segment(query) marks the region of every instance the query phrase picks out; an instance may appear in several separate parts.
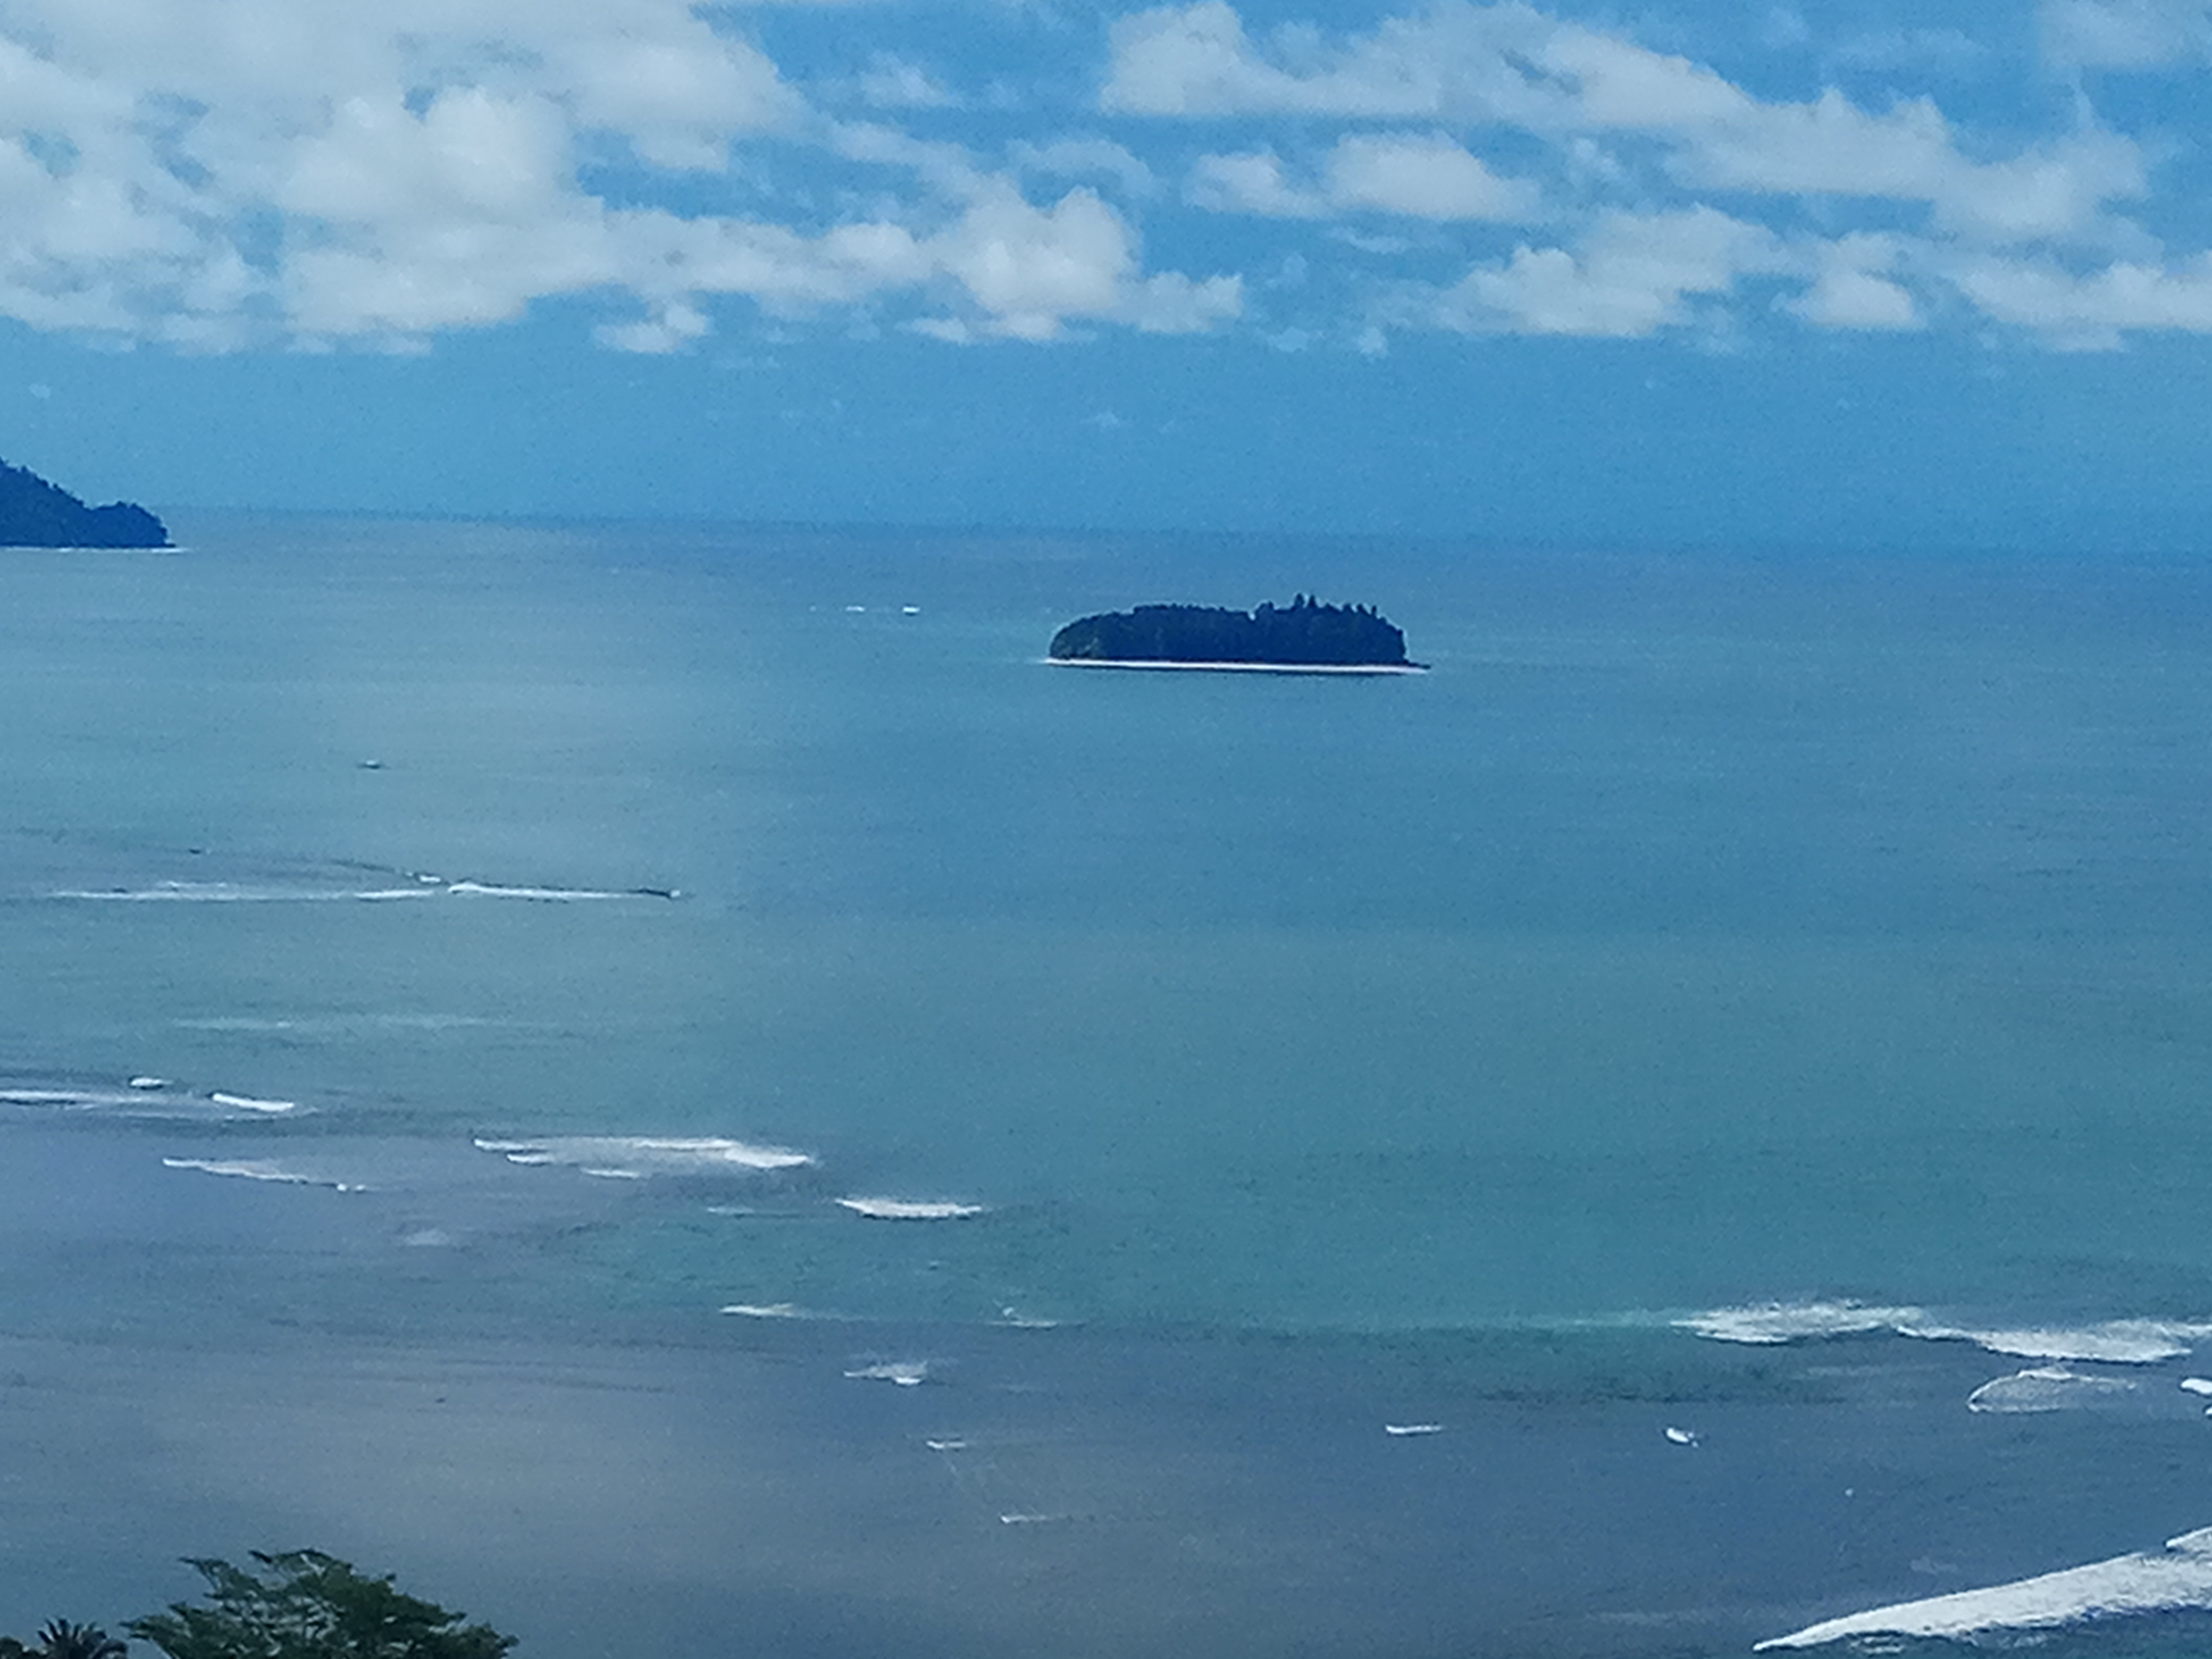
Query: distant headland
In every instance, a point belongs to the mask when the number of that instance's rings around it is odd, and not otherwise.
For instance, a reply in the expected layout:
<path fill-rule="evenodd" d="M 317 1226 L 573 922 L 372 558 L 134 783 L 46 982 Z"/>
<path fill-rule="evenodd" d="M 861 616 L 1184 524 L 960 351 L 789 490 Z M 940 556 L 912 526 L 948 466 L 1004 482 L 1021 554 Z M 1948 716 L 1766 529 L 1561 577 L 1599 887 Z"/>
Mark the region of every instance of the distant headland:
<path fill-rule="evenodd" d="M 1368 606 L 1325 605 L 1300 593 L 1286 609 L 1264 603 L 1253 612 L 1186 605 L 1149 605 L 1127 611 L 1085 617 L 1059 629 L 1049 644 L 1048 659 L 1073 665 L 1359 673 L 1417 673 L 1426 666 L 1407 659 L 1404 633 Z"/>
<path fill-rule="evenodd" d="M 0 546 L 55 548 L 166 548 L 172 544 L 166 527 L 155 515 L 134 503 L 118 501 L 95 507 L 25 469 L 0 462 Z"/>

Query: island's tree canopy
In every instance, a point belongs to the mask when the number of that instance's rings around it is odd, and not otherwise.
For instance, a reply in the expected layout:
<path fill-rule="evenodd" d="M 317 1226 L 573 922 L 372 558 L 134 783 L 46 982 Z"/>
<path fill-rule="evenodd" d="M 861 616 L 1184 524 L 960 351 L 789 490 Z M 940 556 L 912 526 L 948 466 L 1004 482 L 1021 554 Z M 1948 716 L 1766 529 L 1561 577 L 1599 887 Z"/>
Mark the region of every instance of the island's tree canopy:
<path fill-rule="evenodd" d="M 301 1550 L 272 1554 L 252 1553 L 253 1569 L 212 1558 L 189 1562 L 207 1582 L 206 1607 L 174 1603 L 167 1612 L 132 1620 L 125 1626 L 131 1635 L 152 1643 L 172 1659 L 502 1659 L 516 1641 L 483 1624 L 464 1624 L 465 1615 L 397 1590 L 390 1576 L 371 1577 L 319 1551 Z"/>
<path fill-rule="evenodd" d="M 1323 605 L 1301 592 L 1287 608 L 1263 603 L 1255 612 L 1182 605 L 1142 605 L 1131 611 L 1085 617 L 1061 629 L 1050 642 L 1049 655 L 1063 659 L 1241 663 L 1297 665 L 1400 665 L 1407 664 L 1404 635 L 1370 607 Z"/>
<path fill-rule="evenodd" d="M 0 462 L 0 545 L 47 547 L 165 547 L 170 544 L 167 529 L 155 515 L 133 503 L 118 501 L 95 507 L 25 469 Z"/>

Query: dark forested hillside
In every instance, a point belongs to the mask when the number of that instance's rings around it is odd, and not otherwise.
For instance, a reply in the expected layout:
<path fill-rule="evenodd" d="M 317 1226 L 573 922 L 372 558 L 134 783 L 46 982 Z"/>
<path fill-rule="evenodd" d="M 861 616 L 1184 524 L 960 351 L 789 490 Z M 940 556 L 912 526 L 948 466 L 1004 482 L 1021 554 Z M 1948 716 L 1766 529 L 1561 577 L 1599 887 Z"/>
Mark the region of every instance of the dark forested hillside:
<path fill-rule="evenodd" d="M 76 496 L 26 470 L 0 462 L 0 546 L 116 548 L 166 547 L 171 544 L 166 528 L 156 516 L 135 504 L 118 501 L 93 508 Z"/>
<path fill-rule="evenodd" d="M 1316 666 L 1408 666 L 1403 633 L 1370 607 L 1322 605 L 1302 594 L 1286 609 L 1263 603 L 1255 612 L 1182 605 L 1142 605 L 1131 611 L 1085 617 L 1062 628 L 1050 642 L 1049 655 L 1061 660 L 1252 664 Z"/>

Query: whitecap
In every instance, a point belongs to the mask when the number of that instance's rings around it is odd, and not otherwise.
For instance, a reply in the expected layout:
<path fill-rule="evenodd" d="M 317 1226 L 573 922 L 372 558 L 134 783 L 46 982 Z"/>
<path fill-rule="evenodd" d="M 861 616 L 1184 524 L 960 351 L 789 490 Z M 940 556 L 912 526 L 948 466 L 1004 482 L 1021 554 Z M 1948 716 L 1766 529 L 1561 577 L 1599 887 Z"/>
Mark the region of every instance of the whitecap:
<path fill-rule="evenodd" d="M 1443 1432 L 1443 1425 L 1438 1423 L 1423 1422 L 1400 1424 L 1386 1422 L 1382 1426 L 1385 1435 L 1396 1437 L 1409 1437 L 1431 1436 Z"/>
<path fill-rule="evenodd" d="M 233 1094 L 222 1091 L 212 1091 L 209 1097 L 214 1103 L 237 1110 L 270 1115 L 289 1114 L 298 1109 L 297 1102 L 259 1098 Z"/>
<path fill-rule="evenodd" d="M 721 1315 L 760 1319 L 798 1319 L 805 1317 L 795 1305 L 788 1303 L 766 1304 L 735 1304 L 724 1305 L 719 1310 Z"/>
<path fill-rule="evenodd" d="M 1967 1400 L 1968 1409 L 1979 1413 L 2014 1414 L 2044 1413 L 2089 1407 L 2136 1389 L 2136 1383 L 2128 1379 L 2074 1372 L 2057 1365 L 2027 1369 L 1987 1382 L 1973 1391 Z"/>
<path fill-rule="evenodd" d="M 61 901 L 115 902 L 289 903 L 329 903 L 357 901 L 374 902 L 428 896 L 424 889 L 372 889 L 268 886 L 236 883 L 165 881 L 149 887 L 55 890 L 46 896 Z"/>
<path fill-rule="evenodd" d="M 2212 1333 L 2212 1325 L 2132 1319 L 2086 1326 L 1982 1329 L 1920 1325 L 1899 1325 L 1899 1334 L 1922 1340 L 1967 1341 L 1992 1352 L 2026 1358 L 2147 1365 L 2188 1355 L 2195 1341 Z"/>
<path fill-rule="evenodd" d="M 935 1220 L 964 1218 L 984 1213 L 986 1206 L 942 1200 L 913 1200 L 888 1198 L 847 1196 L 835 1200 L 839 1206 L 862 1216 L 872 1218 L 899 1220 Z"/>
<path fill-rule="evenodd" d="M 132 1097 L 87 1091 L 33 1088 L 0 1089 L 0 1103 L 30 1106 L 41 1105 L 80 1108 L 125 1103 Z"/>
<path fill-rule="evenodd" d="M 2197 1340 L 2212 1334 L 2212 1325 L 2148 1319 L 2124 1319 L 2080 1326 L 1984 1328 L 1938 1324 L 1918 1307 L 1869 1305 L 1846 1299 L 1793 1303 L 1778 1301 L 1717 1309 L 1674 1319 L 1674 1326 L 1710 1340 L 1762 1346 L 1884 1332 L 1914 1340 L 1966 1342 L 2008 1357 L 2057 1361 L 2146 1364 L 2185 1356 Z"/>
<path fill-rule="evenodd" d="M 168 1079 L 149 1074 L 134 1075 L 127 1080 L 127 1087 L 137 1091 L 160 1090 L 168 1086 Z"/>
<path fill-rule="evenodd" d="M 2191 1376 L 2181 1379 L 2179 1385 L 2182 1389 L 2201 1396 L 2212 1395 L 2212 1379 Z"/>
<path fill-rule="evenodd" d="M 1008 1526 L 1048 1524 L 1065 1522 L 1072 1518 L 1066 1515 L 1044 1512 L 1011 1511 L 1000 1514 L 999 1518 L 1001 1523 Z"/>
<path fill-rule="evenodd" d="M 477 1138 L 472 1142 L 479 1150 L 499 1154 L 517 1164 L 569 1166 L 606 1178 L 641 1178 L 652 1175 L 720 1175 L 781 1171 L 813 1164 L 811 1155 L 789 1149 L 717 1137 L 571 1136 L 509 1140 Z"/>
<path fill-rule="evenodd" d="M 545 902 L 606 901 L 639 896 L 634 893 L 605 890 L 578 889 L 492 884 L 462 879 L 449 884 L 442 890 L 449 896 L 512 899 Z"/>
<path fill-rule="evenodd" d="M 1701 1437 L 1697 1432 L 1669 1425 L 1662 1431 L 1665 1438 L 1671 1443 L 1680 1446 L 1693 1447 L 1698 1445 Z"/>
<path fill-rule="evenodd" d="M 1855 1335 L 1895 1329 L 1900 1322 L 1924 1319 L 1924 1314 L 1918 1308 L 1874 1306 L 1844 1300 L 1789 1303 L 1777 1301 L 1714 1310 L 1674 1320 L 1675 1326 L 1711 1340 L 1759 1346 L 1776 1346 L 1798 1340 Z"/>
<path fill-rule="evenodd" d="M 965 1439 L 957 1438 L 930 1438 L 923 1443 L 927 1449 L 937 1452 L 946 1453 L 967 1449 L 969 1443 Z"/>
<path fill-rule="evenodd" d="M 2161 1552 L 2142 1552 L 1996 1586 L 1900 1603 L 1820 1622 L 1793 1633 L 1759 1643 L 1754 1650 L 1812 1647 L 1856 1637 L 1881 1636 L 1961 1639 L 1994 1633 L 2049 1630 L 2114 1617 L 2212 1609 L 2212 1527 L 2175 1536 Z"/>
<path fill-rule="evenodd" d="M 161 1079 L 133 1079 L 128 1086 L 106 1089 L 54 1086 L 41 1085 L 0 1087 L 0 1106 L 33 1108 L 67 1113 L 112 1113 L 125 1117 L 210 1121 L 277 1115 L 271 1103 L 250 1102 L 247 1097 L 225 1095 L 198 1096 L 175 1091 Z"/>
<path fill-rule="evenodd" d="M 929 1380 L 933 1373 L 928 1361 L 900 1361 L 873 1364 L 845 1371 L 843 1376 L 849 1380 L 869 1380 L 886 1382 L 900 1387 L 915 1387 Z"/>
<path fill-rule="evenodd" d="M 167 1169 L 280 1184 L 325 1187 L 343 1193 L 366 1191 L 363 1186 L 330 1178 L 304 1174 L 266 1160 L 226 1160 L 165 1157 L 161 1160 Z"/>

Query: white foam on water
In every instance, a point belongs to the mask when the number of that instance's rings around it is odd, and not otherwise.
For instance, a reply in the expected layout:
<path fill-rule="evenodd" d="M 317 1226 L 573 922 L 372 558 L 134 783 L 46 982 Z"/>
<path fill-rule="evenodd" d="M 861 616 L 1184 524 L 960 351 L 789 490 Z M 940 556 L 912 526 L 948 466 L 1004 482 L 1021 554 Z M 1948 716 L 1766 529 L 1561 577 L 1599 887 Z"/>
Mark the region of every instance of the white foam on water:
<path fill-rule="evenodd" d="M 1757 1644 L 1754 1651 L 1813 1647 L 1853 1638 L 1882 1636 L 1960 1639 L 2005 1632 L 2044 1631 L 2117 1617 L 2212 1609 L 2212 1527 L 2172 1538 L 2161 1551 L 2139 1553 L 1995 1586 L 1888 1606 L 1815 1624 L 1793 1633 Z"/>
<path fill-rule="evenodd" d="M 1396 1437 L 1411 1437 L 1431 1436 L 1443 1432 L 1443 1424 L 1425 1422 L 1398 1424 L 1386 1422 L 1382 1426 L 1385 1435 Z"/>
<path fill-rule="evenodd" d="M 1994 1353 L 2027 1358 L 2147 1365 L 2188 1355 L 2195 1341 L 2212 1334 L 2212 1325 L 2132 1319 L 2081 1327 L 1980 1329 L 1921 1325 L 1899 1326 L 1899 1334 L 1921 1340 L 1967 1341 Z"/>
<path fill-rule="evenodd" d="M 1673 1325 L 1709 1340 L 1764 1346 L 1884 1332 L 1914 1340 L 1966 1342 L 2010 1358 L 2147 1365 L 2185 1356 L 2197 1340 L 2212 1335 L 2212 1324 L 2145 1319 L 2124 1319 L 2083 1326 L 1983 1328 L 1938 1324 L 1918 1307 L 1871 1305 L 1847 1300 L 1765 1303 L 1717 1309 L 1675 1319 Z"/>
<path fill-rule="evenodd" d="M 2212 1395 L 2212 1379 L 2191 1376 L 2181 1379 L 2179 1385 L 2182 1389 L 2198 1395 Z"/>
<path fill-rule="evenodd" d="M 843 1372 L 843 1376 L 848 1380 L 867 1380 L 886 1382 L 900 1387 L 919 1386 L 930 1379 L 933 1370 L 929 1361 L 878 1362 Z"/>
<path fill-rule="evenodd" d="M 2017 1414 L 2042 1413 L 2082 1408 L 2137 1390 L 2133 1380 L 2074 1372 L 2057 1365 L 2026 1369 L 1982 1385 L 1968 1395 L 1968 1409 L 1978 1413 Z"/>
<path fill-rule="evenodd" d="M 987 1206 L 946 1200 L 915 1200 L 878 1197 L 847 1196 L 835 1200 L 837 1205 L 866 1218 L 895 1220 L 937 1220 L 965 1218 L 984 1213 Z"/>
<path fill-rule="evenodd" d="M 252 1097 L 220 1091 L 212 1091 L 208 1097 L 216 1104 L 238 1110 L 268 1115 L 281 1115 L 299 1110 L 297 1102 Z"/>
<path fill-rule="evenodd" d="M 510 1163 L 534 1166 L 568 1166 L 605 1178 L 636 1179 L 655 1175 L 720 1175 L 780 1171 L 812 1165 L 812 1156 L 789 1149 L 718 1137 L 577 1136 L 523 1140 L 473 1139 L 480 1151 L 503 1155 Z"/>
<path fill-rule="evenodd" d="M 779 1303 L 768 1304 L 733 1304 L 722 1306 L 719 1310 L 721 1315 L 760 1319 L 799 1319 L 808 1317 L 793 1304 Z"/>
<path fill-rule="evenodd" d="M 933 1438 L 924 1440 L 925 1446 L 933 1451 L 946 1453 L 967 1449 L 969 1443 L 965 1439 L 955 1438 Z"/>
<path fill-rule="evenodd" d="M 1700 1437 L 1697 1432 L 1669 1425 L 1662 1431 L 1664 1437 L 1671 1444 L 1692 1448 L 1700 1443 Z"/>
<path fill-rule="evenodd" d="M 183 1171 L 200 1172 L 213 1176 L 281 1184 L 322 1187 L 343 1193 L 362 1192 L 368 1188 L 359 1184 L 301 1173 L 265 1160 L 225 1160 L 164 1157 L 161 1159 L 165 1168 Z"/>
<path fill-rule="evenodd" d="M 53 900 L 109 902 L 326 903 L 353 902 L 379 902 L 431 896 L 433 890 L 422 888 L 379 889 L 281 887 L 220 882 L 166 882 L 143 888 L 67 889 L 52 890 L 46 896 Z"/>
<path fill-rule="evenodd" d="M 1777 1301 L 1714 1310 L 1674 1320 L 1674 1326 L 1710 1340 L 1750 1345 L 1775 1346 L 1796 1341 L 1861 1334 L 1897 1329 L 1901 1322 L 1922 1321 L 1926 1316 L 1918 1308 L 1874 1306 L 1847 1300 L 1791 1303 Z"/>
<path fill-rule="evenodd" d="M 463 879 L 447 884 L 443 890 L 447 896 L 510 899 L 546 902 L 607 901 L 641 896 L 637 893 L 605 890 L 575 889 L 493 884 Z"/>
<path fill-rule="evenodd" d="M 1001 1523 L 1008 1526 L 1047 1524 L 1065 1522 L 1072 1518 L 1068 1515 L 1039 1512 L 1012 1511 L 1001 1513 L 999 1518 Z"/>
<path fill-rule="evenodd" d="M 221 1094 L 201 1096 L 176 1091 L 162 1079 L 133 1079 L 127 1086 L 107 1088 L 57 1087 L 46 1085 L 0 1087 L 0 1105 L 46 1109 L 66 1113 L 113 1113 L 120 1116 L 207 1121 L 282 1115 L 296 1109 L 292 1103 L 258 1102 L 248 1097 Z"/>

